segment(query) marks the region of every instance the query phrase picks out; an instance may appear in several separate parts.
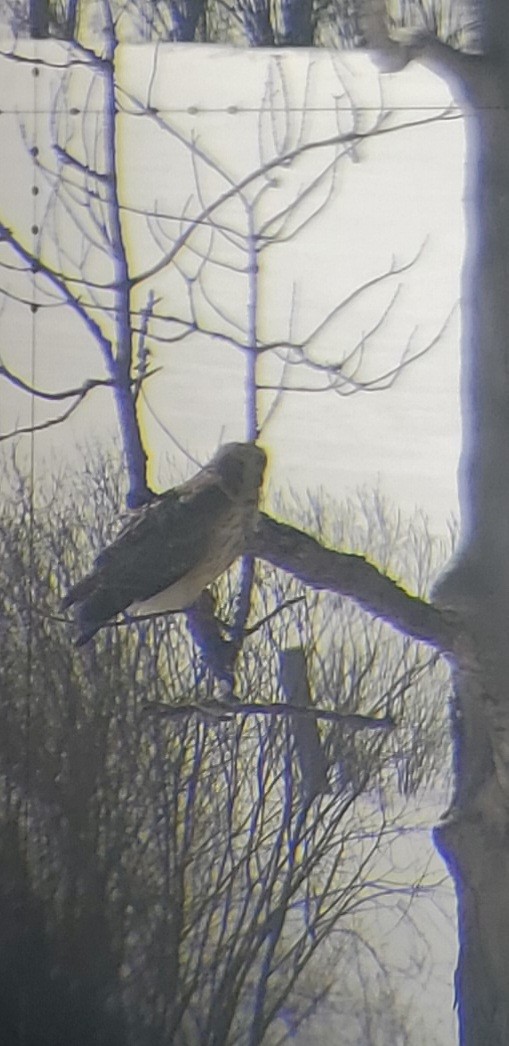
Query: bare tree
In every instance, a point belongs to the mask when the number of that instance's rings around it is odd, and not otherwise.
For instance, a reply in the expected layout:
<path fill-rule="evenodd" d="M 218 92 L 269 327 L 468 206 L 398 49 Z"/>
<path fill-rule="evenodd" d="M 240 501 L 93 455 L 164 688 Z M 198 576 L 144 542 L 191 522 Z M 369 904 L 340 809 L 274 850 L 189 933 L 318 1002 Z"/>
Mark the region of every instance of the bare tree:
<path fill-rule="evenodd" d="M 147 451 L 139 429 L 154 423 L 174 443 L 174 433 L 153 402 L 151 385 L 168 371 L 174 350 L 202 343 L 236 353 L 241 360 L 246 438 L 257 439 L 291 395 L 334 393 L 339 396 L 390 386 L 405 367 L 437 342 L 441 333 L 419 353 L 406 345 L 387 369 L 369 365 L 370 350 L 390 320 L 400 287 L 396 279 L 417 260 L 395 261 L 334 304 L 328 313 L 297 337 L 292 328 L 299 299 L 298 286 L 292 287 L 287 327 L 269 340 L 260 320 L 260 298 L 267 297 L 271 277 L 268 255 L 297 239 L 334 198 L 338 165 L 347 163 L 358 144 L 376 134 L 395 133 L 395 126 L 383 109 L 368 128 L 356 110 L 332 112 L 330 134 L 316 138 L 305 111 L 294 116 L 289 104 L 287 83 L 277 63 L 271 65 L 258 126 L 257 163 L 242 174 L 188 134 L 163 110 L 164 73 L 156 57 L 142 91 L 119 81 L 114 60 L 117 36 L 108 4 L 100 5 L 103 23 L 95 51 L 76 43 L 71 62 L 63 61 L 45 135 L 38 128 L 38 145 L 24 133 L 34 162 L 34 182 L 42 221 L 14 233 L 5 214 L 0 225 L 5 254 L 4 287 L 11 301 L 26 307 L 25 279 L 36 283 L 35 312 L 65 307 L 77 321 L 79 330 L 98 347 L 106 376 L 88 375 L 76 387 L 47 390 L 25 379 L 4 361 L 0 374 L 28 400 L 31 395 L 49 408 L 40 422 L 2 433 L 4 441 L 21 432 L 39 432 L 63 423 L 91 396 L 112 389 L 129 481 L 127 505 L 133 508 L 150 498 L 146 470 Z M 174 160 L 188 172 L 180 190 L 166 201 L 133 201 L 128 174 L 122 173 L 118 149 L 119 137 L 147 127 L 173 148 Z M 226 659 L 221 674 L 229 675 L 249 611 L 253 556 L 245 560 L 235 633 L 229 648 L 213 637 L 213 615 L 202 605 L 189 613 L 191 627 L 211 657 L 211 646 Z M 386 286 L 386 305 L 357 340 L 344 347 L 339 338 L 342 321 L 362 297 Z M 243 307 L 233 312 L 215 287 L 220 272 L 229 272 Z M 140 262 L 132 245 L 142 242 L 151 262 Z M 305 88 L 306 98 L 313 88 L 311 71 Z M 89 101 L 85 107 L 78 104 L 84 92 Z M 330 351 L 331 339 L 342 348 Z M 345 88 L 339 100 L 349 103 Z"/>
<path fill-rule="evenodd" d="M 359 15 L 353 0 L 334 0 L 328 3 L 323 0 L 232 0 L 231 4 L 223 0 L 113 0 L 112 11 L 122 39 L 176 42 L 236 42 L 253 47 L 270 46 L 310 46 L 324 43 L 349 48 L 360 46 L 363 41 L 359 26 Z M 0 10 L 17 34 L 40 38 L 54 37 L 72 40 L 78 26 L 94 16 L 102 0 L 1 0 Z"/>
<path fill-rule="evenodd" d="M 436 589 L 435 599 L 442 618 L 457 622 L 449 647 L 455 685 L 453 732 L 455 751 L 456 793 L 453 809 L 436 831 L 436 842 L 457 884 L 460 950 L 457 983 L 460 1036 L 463 1046 L 506 1043 L 509 1033 L 509 1009 L 505 978 L 509 960 L 509 911 L 507 825 L 508 758 L 507 749 L 508 714 L 507 707 L 508 654 L 505 625 L 509 603 L 507 510 L 509 483 L 505 448 L 507 437 L 507 315 L 505 291 L 509 228 L 504 194 L 499 189 L 508 180 L 508 78 L 509 30 L 506 5 L 498 0 L 483 5 L 476 2 L 396 3 L 365 5 L 386 60 L 401 66 L 414 57 L 448 78 L 468 118 L 467 213 L 468 244 L 463 279 L 462 403 L 464 440 L 460 469 L 461 520 L 458 553 Z"/>
<path fill-rule="evenodd" d="M 60 306 L 72 311 L 85 335 L 98 345 L 107 377 L 87 377 L 80 386 L 51 391 L 33 387 L 3 363 L 0 374 L 23 392 L 49 404 L 65 404 L 39 424 L 41 430 L 66 420 L 95 391 L 110 387 L 114 395 L 129 481 L 128 504 L 131 508 L 147 499 L 146 454 L 139 437 L 139 409 L 152 413 L 148 381 L 176 345 L 186 346 L 192 339 L 233 349 L 245 362 L 246 438 L 256 438 L 287 394 L 333 392 L 344 396 L 366 389 L 387 388 L 416 356 L 408 344 L 388 370 L 365 367 L 366 357 L 390 319 L 399 289 L 398 279 L 418 258 L 395 261 L 337 303 L 299 339 L 292 337 L 293 314 L 298 302 L 294 295 L 287 327 L 272 341 L 262 334 L 259 301 L 269 288 L 261 270 L 268 254 L 297 238 L 334 199 L 338 166 L 349 161 L 356 146 L 372 135 L 395 132 L 388 114 L 382 111 L 371 127 L 365 128 L 360 115 L 339 110 L 327 136 L 314 138 L 305 109 L 295 118 L 288 110 L 287 84 L 277 63 L 271 67 L 260 118 L 258 163 L 241 176 L 182 131 L 160 107 L 161 76 L 156 65 L 142 97 L 116 82 L 112 59 L 116 46 L 112 25 L 105 57 L 93 55 L 78 46 L 69 74 L 63 61 L 46 135 L 25 142 L 32 152 L 41 223 L 13 233 L 7 215 L 1 216 L 0 237 L 8 261 L 3 266 L 4 290 L 12 300 L 25 304 L 22 276 L 36 277 L 36 312 Z M 130 161 L 117 155 L 119 135 L 149 126 L 177 149 L 174 160 L 186 166 L 182 187 L 193 185 L 192 196 L 182 196 L 183 217 L 175 200 L 133 203 L 122 189 Z M 330 354 L 330 341 L 340 344 L 341 323 L 351 307 L 375 288 L 387 285 L 386 306 L 358 340 Z M 242 320 L 232 315 L 213 287 L 219 271 L 229 270 L 245 302 Z M 154 261 L 144 267 L 134 258 L 131 244 L 142 238 Z M 91 109 L 72 104 L 84 91 L 90 95 Z M 2 440 L 20 434 L 19 428 L 2 433 Z M 105 271 L 101 281 L 93 273 Z M 346 89 L 340 99 L 349 102 Z M 11 259 L 16 258 L 15 279 Z"/>

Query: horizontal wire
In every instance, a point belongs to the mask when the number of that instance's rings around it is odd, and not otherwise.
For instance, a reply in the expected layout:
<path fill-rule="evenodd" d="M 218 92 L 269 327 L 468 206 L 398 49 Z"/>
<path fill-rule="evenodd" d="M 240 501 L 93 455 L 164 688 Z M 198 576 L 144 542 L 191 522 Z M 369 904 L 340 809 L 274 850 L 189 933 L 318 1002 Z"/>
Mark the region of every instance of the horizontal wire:
<path fill-rule="evenodd" d="M 263 107 L 233 107 L 229 106 L 213 108 L 191 107 L 186 108 L 172 107 L 147 107 L 146 111 L 148 115 L 158 114 L 181 115 L 213 115 L 222 113 L 232 116 L 245 114 L 280 113 L 335 113 L 339 112 L 352 113 L 378 113 L 382 109 L 391 112 L 434 112 L 447 114 L 462 111 L 462 106 L 445 103 L 441 105 L 416 104 L 412 105 L 365 106 L 361 105 L 343 106 L 325 106 L 299 107 L 295 106 L 262 108 Z M 11 108 L 0 108 L 0 115 L 32 115 L 32 109 Z M 93 114 L 102 115 L 103 108 L 89 108 L 81 110 L 73 106 L 71 115 Z M 56 115 L 60 113 L 69 113 L 69 109 L 63 108 L 38 109 L 39 114 Z M 475 111 L 494 111 L 509 110 L 509 106 L 487 106 L 479 108 Z M 118 115 L 134 115 L 138 118 L 142 114 L 127 109 L 119 111 Z"/>

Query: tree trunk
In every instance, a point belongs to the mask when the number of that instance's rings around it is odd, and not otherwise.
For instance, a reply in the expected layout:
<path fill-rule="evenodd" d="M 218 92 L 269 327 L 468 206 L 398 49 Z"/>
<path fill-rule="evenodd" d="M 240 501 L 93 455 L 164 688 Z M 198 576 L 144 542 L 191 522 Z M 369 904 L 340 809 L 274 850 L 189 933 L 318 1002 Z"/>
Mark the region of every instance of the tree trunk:
<path fill-rule="evenodd" d="M 435 833 L 435 841 L 454 879 L 457 891 L 460 947 L 456 984 L 461 1044 L 467 1046 L 507 1046 L 509 1038 L 509 468 L 509 182 L 509 24 L 505 2 L 486 4 L 490 20 L 485 25 L 496 45 L 483 57 L 452 54 L 452 62 L 459 71 L 464 58 L 463 99 L 465 105 L 468 148 L 466 196 L 467 250 L 463 281 L 462 399 L 463 446 L 460 470 L 461 526 L 459 552 L 437 587 L 435 598 L 439 606 L 454 610 L 461 620 L 461 637 L 452 663 L 455 694 L 452 716 L 456 782 L 454 806 Z"/>
<path fill-rule="evenodd" d="M 458 894 L 460 953 L 458 973 L 458 1004 L 462 1046 L 502 1046 L 509 1042 L 509 641 L 509 313 L 507 306 L 509 270 L 509 77 L 503 67 L 490 69 L 487 61 L 472 97 L 467 120 L 469 143 L 467 195 L 468 250 L 464 276 L 464 323 L 462 369 L 463 450 L 460 473 L 461 537 L 458 558 L 436 591 L 440 603 L 461 612 L 466 628 L 465 658 L 456 671 L 456 799 L 454 812 L 436 833 L 437 844 L 455 878 Z"/>
<path fill-rule="evenodd" d="M 48 0 L 30 0 L 29 9 L 30 36 L 35 39 L 43 39 L 49 37 L 49 19 Z"/>
<path fill-rule="evenodd" d="M 461 530 L 458 553 L 434 592 L 435 606 L 451 612 L 450 621 L 456 620 L 456 637 L 449 647 L 454 689 L 451 719 L 454 750 L 455 794 L 452 807 L 435 832 L 435 842 L 455 882 L 458 901 L 459 947 L 456 993 L 461 1046 L 507 1046 L 509 1039 L 509 312 L 507 302 L 509 291 L 509 6 L 506 0 L 486 0 L 475 9 L 458 3 L 454 13 L 467 24 L 469 10 L 482 20 L 483 54 L 458 52 L 425 32 L 400 34 L 402 63 L 416 57 L 451 79 L 465 110 L 468 151 L 466 193 L 467 249 L 463 278 L 462 395 L 463 446 L 460 467 Z M 383 48 L 383 60 L 394 59 L 394 42 L 388 40 L 380 0 L 373 0 L 372 20 L 376 35 L 367 33 L 368 45 Z"/>
<path fill-rule="evenodd" d="M 194 42 L 198 24 L 203 15 L 205 5 L 204 0 L 172 0 L 169 6 L 172 20 L 172 30 L 169 38 L 174 42 Z"/>
<path fill-rule="evenodd" d="M 279 0 L 275 7 L 275 28 L 274 37 L 277 46 L 312 46 L 314 30 L 313 25 L 313 5 L 311 0 Z"/>

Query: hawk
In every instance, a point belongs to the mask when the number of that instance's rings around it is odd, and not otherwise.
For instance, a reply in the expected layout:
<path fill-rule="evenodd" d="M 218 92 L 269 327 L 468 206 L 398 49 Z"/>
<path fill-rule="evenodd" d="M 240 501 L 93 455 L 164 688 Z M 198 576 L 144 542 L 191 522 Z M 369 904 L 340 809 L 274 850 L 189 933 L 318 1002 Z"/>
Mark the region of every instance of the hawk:
<path fill-rule="evenodd" d="M 70 589 L 62 604 L 63 609 L 77 604 L 76 619 L 79 631 L 76 645 L 83 645 L 105 624 L 123 611 L 133 614 L 156 614 L 185 610 L 193 604 L 204 589 L 245 552 L 249 538 L 256 524 L 259 492 L 267 459 L 264 450 L 252 443 L 228 443 L 219 449 L 213 459 L 190 480 L 166 492 L 136 511 L 114 541 L 99 554 L 91 572 Z"/>

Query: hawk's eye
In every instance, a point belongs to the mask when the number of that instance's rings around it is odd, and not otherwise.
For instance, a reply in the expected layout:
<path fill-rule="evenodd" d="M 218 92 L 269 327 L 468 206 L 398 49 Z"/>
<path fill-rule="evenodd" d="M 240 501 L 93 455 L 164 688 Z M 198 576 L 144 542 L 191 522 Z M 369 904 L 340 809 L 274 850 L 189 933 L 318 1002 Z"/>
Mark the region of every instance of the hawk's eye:
<path fill-rule="evenodd" d="M 232 495 L 233 497 L 237 497 L 241 495 L 244 481 L 244 463 L 236 457 L 229 456 L 224 458 L 219 464 L 218 471 L 227 493 Z"/>

